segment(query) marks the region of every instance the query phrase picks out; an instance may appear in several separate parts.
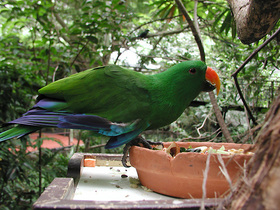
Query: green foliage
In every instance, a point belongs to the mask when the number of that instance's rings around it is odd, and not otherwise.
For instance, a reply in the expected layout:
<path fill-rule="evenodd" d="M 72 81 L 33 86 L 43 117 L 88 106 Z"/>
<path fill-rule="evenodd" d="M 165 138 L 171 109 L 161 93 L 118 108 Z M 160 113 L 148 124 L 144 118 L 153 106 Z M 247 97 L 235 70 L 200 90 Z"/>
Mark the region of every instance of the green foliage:
<path fill-rule="evenodd" d="M 13 208 L 18 209 L 19 205 L 21 209 L 28 209 L 35 202 L 39 194 L 39 172 L 38 153 L 33 153 L 27 152 L 27 146 L 32 144 L 28 139 L 23 139 L 20 141 L 9 141 L 1 145 L 0 158 L 0 209 L 9 209 Z M 41 174 L 42 190 L 49 185 L 50 182 L 56 177 L 65 177 L 66 175 L 68 161 L 70 156 L 56 152 L 53 152 L 47 149 L 42 149 Z M 35 149 L 36 145 L 33 146 Z"/>
<path fill-rule="evenodd" d="M 32 96 L 36 94 L 36 90 L 38 89 L 40 80 L 37 78 L 36 74 L 33 74 L 34 69 L 32 69 L 30 65 L 27 64 L 26 59 L 30 53 L 26 49 L 22 44 L 19 37 L 15 35 L 9 35 L 0 37 L 0 48 L 4 50 L 0 50 L 0 116 L 0 120 L 2 123 L 13 119 L 26 111 L 26 107 L 30 106 Z"/>

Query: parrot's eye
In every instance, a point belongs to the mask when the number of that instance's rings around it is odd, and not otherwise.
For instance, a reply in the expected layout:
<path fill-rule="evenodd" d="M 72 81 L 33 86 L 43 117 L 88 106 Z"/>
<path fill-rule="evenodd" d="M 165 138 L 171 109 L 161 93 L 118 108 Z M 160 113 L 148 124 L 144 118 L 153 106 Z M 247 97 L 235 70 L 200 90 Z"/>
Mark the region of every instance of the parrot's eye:
<path fill-rule="evenodd" d="M 196 69 L 194 68 L 192 68 L 189 70 L 190 74 L 195 74 L 196 73 Z"/>

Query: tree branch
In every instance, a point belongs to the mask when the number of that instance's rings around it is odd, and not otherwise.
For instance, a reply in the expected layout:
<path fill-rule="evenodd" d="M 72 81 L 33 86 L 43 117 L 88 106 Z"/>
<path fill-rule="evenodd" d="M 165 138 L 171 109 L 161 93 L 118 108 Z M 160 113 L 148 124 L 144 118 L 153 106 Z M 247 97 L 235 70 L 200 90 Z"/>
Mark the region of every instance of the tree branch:
<path fill-rule="evenodd" d="M 65 31 L 68 31 L 68 27 L 67 26 L 64 22 L 56 12 L 55 10 L 54 12 L 54 7 L 52 7 L 52 13 L 56 19 L 56 20 L 61 26 L 61 27 L 65 29 Z M 57 29 L 57 33 L 68 43 L 70 44 L 71 41 L 72 40 L 63 34 L 59 33 L 59 31 L 56 27 L 56 24 L 54 24 L 56 29 Z"/>
<path fill-rule="evenodd" d="M 263 37 L 270 32 L 280 18 L 280 0 L 269 0 L 265 1 L 259 0 L 227 0 L 229 4 L 234 17 L 236 23 L 236 27 L 239 38 L 244 44 L 249 44 L 255 42 L 259 40 Z"/>
<path fill-rule="evenodd" d="M 128 34 L 130 35 L 135 31 L 139 29 L 144 26 L 154 22 L 166 20 L 170 19 L 169 20 L 174 18 L 182 16 L 180 13 L 179 15 L 171 17 L 163 18 L 152 20 L 141 25 L 137 27 L 132 31 Z"/>
<path fill-rule="evenodd" d="M 81 53 L 85 48 L 89 42 L 89 40 L 87 40 L 86 44 L 84 44 L 77 54 L 73 60 L 70 65 L 70 69 L 72 66 L 75 62 L 80 56 Z"/>
<path fill-rule="evenodd" d="M 162 57 L 149 55 L 145 55 L 137 53 L 136 54 L 141 57 L 156 58 L 160 58 L 165 60 L 176 61 L 182 62 L 186 60 L 187 59 L 183 59 L 168 57 Z"/>
<path fill-rule="evenodd" d="M 202 42 L 201 41 L 198 31 L 197 31 L 195 26 L 193 22 L 188 14 L 188 13 L 181 0 L 175 0 L 176 3 L 179 9 L 185 17 L 190 27 L 196 42 L 198 46 L 200 52 L 201 60 L 205 62 L 205 53 Z"/>
<path fill-rule="evenodd" d="M 278 28 L 274 34 L 261 45 L 252 52 L 251 54 L 242 64 L 231 76 L 233 77 L 237 76 L 237 75 L 250 60 L 263 48 L 270 42 L 279 34 L 280 30 L 280 28 Z"/>
<path fill-rule="evenodd" d="M 239 95 L 247 111 L 249 116 L 255 125 L 257 125 L 258 124 L 251 111 L 244 97 L 238 82 L 237 77 L 238 74 L 252 58 L 263 48 L 277 36 L 280 32 L 280 28 L 278 28 L 276 32 L 268 39 L 261 45 L 251 53 L 249 57 L 245 60 L 237 70 L 231 75 L 234 79 L 235 84 Z"/>
<path fill-rule="evenodd" d="M 209 92 L 209 95 L 211 102 L 212 105 L 216 116 L 219 124 L 221 128 L 222 132 L 225 137 L 225 138 L 227 141 L 228 142 L 234 142 L 226 125 L 220 110 L 216 99 L 213 91 Z"/>
<path fill-rule="evenodd" d="M 171 31 L 165 31 L 153 34 L 149 34 L 146 36 L 144 37 L 147 38 L 156 37 L 160 36 L 161 37 L 170 35 L 177 34 L 182 32 L 186 29 L 189 28 L 187 27 L 189 26 L 185 27 L 182 29 Z M 143 37 L 134 37 L 129 41 L 133 41 L 139 39 L 143 39 Z"/>
<path fill-rule="evenodd" d="M 198 25 L 197 27 L 196 27 L 188 14 L 188 13 L 181 0 L 175 0 L 175 1 L 177 4 L 180 11 L 182 12 L 186 19 L 190 27 L 200 52 L 200 54 L 201 60 L 205 62 L 205 54 L 202 42 L 198 31 L 199 29 Z M 222 131 L 224 135 L 227 142 L 233 142 L 233 141 L 225 123 L 222 115 L 218 105 L 214 94 L 212 90 L 209 94 L 212 106 L 213 106 L 215 113 L 216 116 Z"/>

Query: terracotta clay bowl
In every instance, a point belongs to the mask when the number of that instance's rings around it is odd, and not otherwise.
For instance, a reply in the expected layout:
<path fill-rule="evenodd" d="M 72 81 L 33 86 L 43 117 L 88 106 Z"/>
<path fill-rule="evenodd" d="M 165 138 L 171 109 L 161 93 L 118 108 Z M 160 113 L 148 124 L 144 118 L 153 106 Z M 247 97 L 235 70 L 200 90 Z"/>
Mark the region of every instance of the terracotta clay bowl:
<path fill-rule="evenodd" d="M 191 152 L 178 153 L 175 157 L 172 157 L 163 150 L 152 150 L 141 147 L 133 146 L 130 150 L 130 162 L 132 166 L 136 168 L 141 184 L 154 191 L 163 194 L 176 197 L 185 198 L 201 198 L 203 193 L 202 188 L 203 179 L 204 177 L 203 172 L 206 166 L 207 154 L 203 154 Z M 206 197 L 209 198 L 222 197 L 227 192 L 229 192 L 229 184 L 219 167 L 222 167 L 217 154 L 211 154 L 210 159 L 210 167 L 208 173 L 206 184 Z M 225 155 L 223 153 L 221 156 L 233 184 L 241 174 L 244 164 L 248 162 L 252 156 L 252 154 Z M 226 150 L 233 149 L 240 149 L 249 150 L 253 146 L 249 144 L 219 143 L 199 142 L 175 142 L 179 147 L 192 148 L 203 146 L 211 147 L 214 149 L 218 149 L 224 146 Z M 164 147 L 168 147 L 172 142 L 164 143 Z"/>

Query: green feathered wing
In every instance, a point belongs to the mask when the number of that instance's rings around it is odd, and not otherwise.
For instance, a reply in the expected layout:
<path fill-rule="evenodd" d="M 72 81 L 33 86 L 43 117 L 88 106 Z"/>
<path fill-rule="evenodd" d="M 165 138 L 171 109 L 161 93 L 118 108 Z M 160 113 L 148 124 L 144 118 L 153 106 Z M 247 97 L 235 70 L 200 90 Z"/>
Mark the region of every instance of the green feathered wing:
<path fill-rule="evenodd" d="M 139 119 L 147 119 L 150 113 L 150 107 L 151 101 L 149 92 L 146 88 L 147 79 L 145 75 L 113 65 L 111 66 L 101 67 L 85 71 L 55 82 L 39 90 L 39 93 L 51 98 L 63 100 L 67 102 L 67 107 L 64 107 L 64 109 L 74 113 L 84 113 L 97 115 L 115 122 L 130 122 Z"/>

